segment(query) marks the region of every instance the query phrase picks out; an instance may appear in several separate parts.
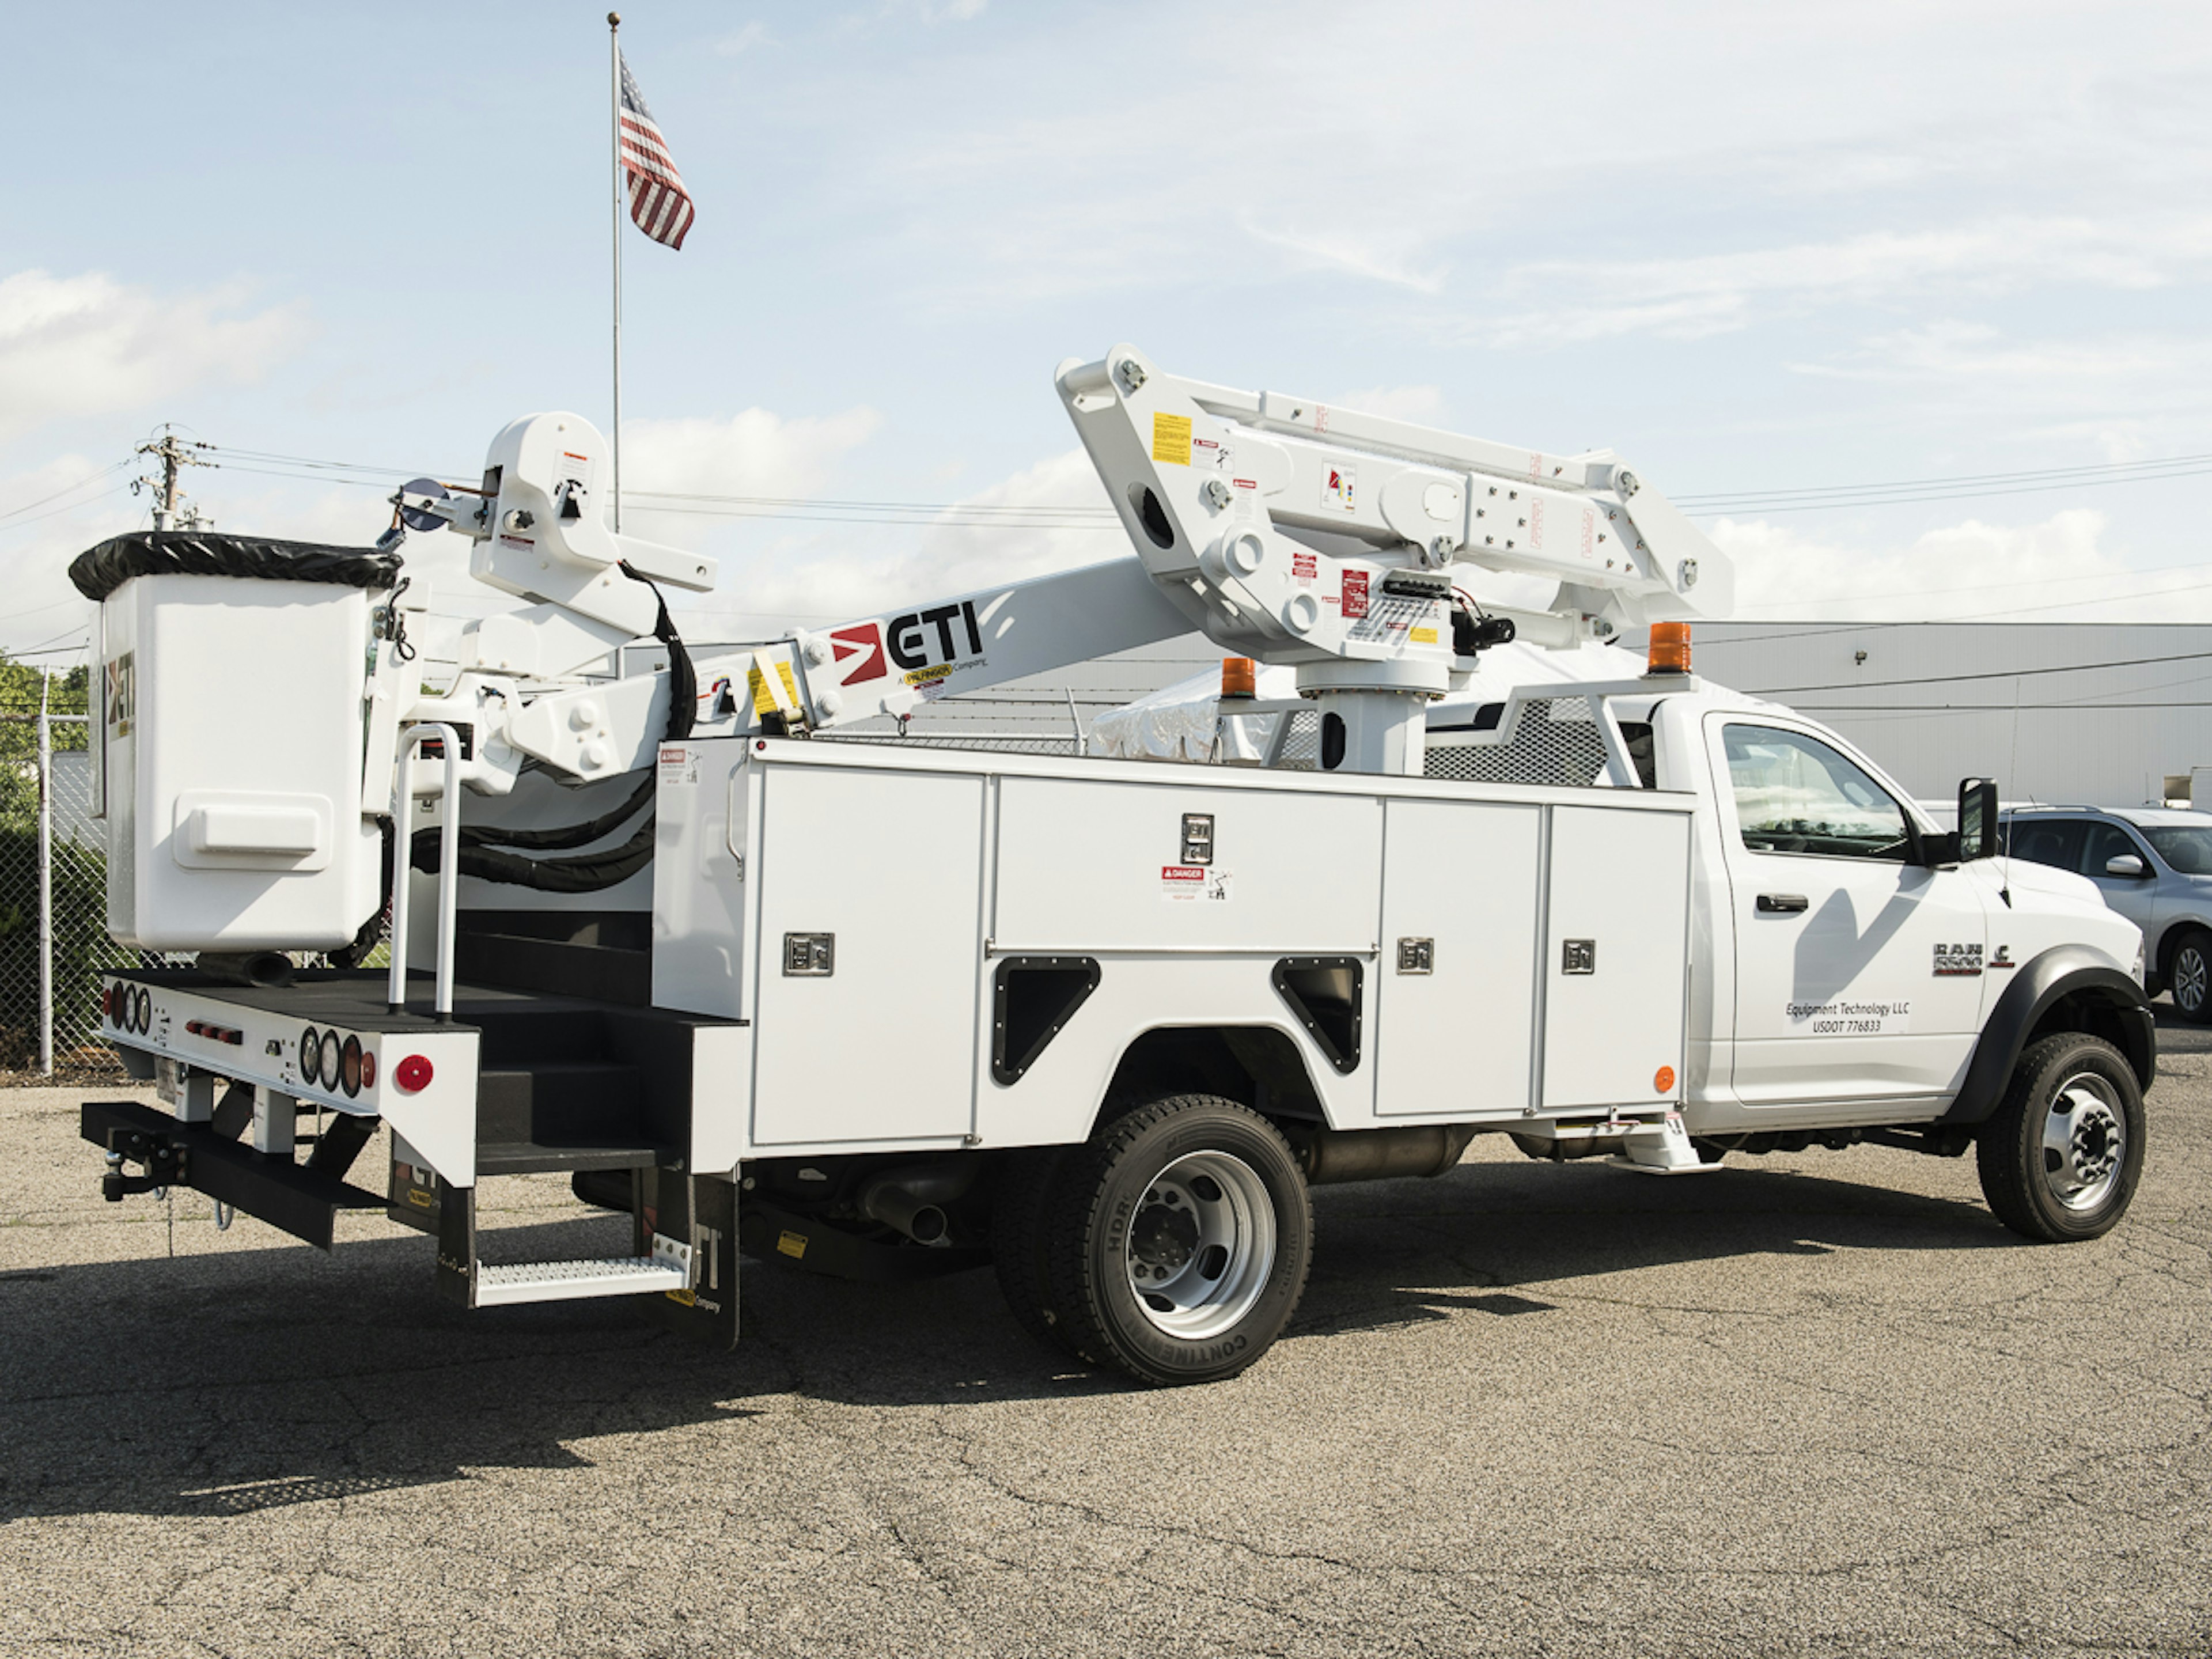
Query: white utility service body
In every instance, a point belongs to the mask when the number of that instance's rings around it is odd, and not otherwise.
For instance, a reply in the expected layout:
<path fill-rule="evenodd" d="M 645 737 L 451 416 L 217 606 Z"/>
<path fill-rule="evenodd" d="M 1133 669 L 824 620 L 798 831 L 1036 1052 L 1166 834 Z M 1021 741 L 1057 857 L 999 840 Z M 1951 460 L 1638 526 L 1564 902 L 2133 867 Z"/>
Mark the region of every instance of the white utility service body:
<path fill-rule="evenodd" d="M 160 1082 L 166 1107 L 88 1103 L 82 1132 L 109 1152 L 108 1195 L 187 1185 L 328 1248 L 339 1211 L 373 1206 L 435 1237 L 441 1288 L 469 1306 L 638 1292 L 680 1328 L 733 1342 L 738 1253 L 830 1273 L 894 1279 L 994 1264 L 1015 1316 L 1039 1337 L 1153 1382 L 1226 1376 L 1263 1352 L 1295 1309 L 1312 1247 L 1310 1184 L 1448 1170 L 1476 1133 L 1508 1133 L 1528 1155 L 1674 1176 L 1716 1172 L 1728 1154 L 1878 1142 L 1951 1157 L 1976 1147 L 1992 1209 L 2033 1238 L 2089 1237 L 2119 1219 L 2140 1170 L 2154 1049 L 2136 933 L 2078 879 L 1994 857 L 1995 786 L 1961 786 L 1960 831 L 1940 832 L 1871 762 L 1814 721 L 1698 680 L 1670 628 L 1728 603 L 1727 559 L 1609 454 L 1558 458 L 1172 376 L 1124 346 L 1055 378 L 1139 556 L 883 614 L 693 665 L 651 583 L 710 588 L 713 562 L 611 533 L 600 520 L 603 441 L 577 416 L 530 416 L 498 436 L 481 486 L 408 485 L 397 519 L 469 535 L 473 575 L 530 605 L 473 626 L 424 684 L 393 530 L 373 552 L 166 532 L 104 543 L 71 571 L 103 608 L 101 767 L 116 937 L 199 958 L 107 975 L 103 1034 Z M 1192 628 L 1292 674 L 1292 698 L 1221 698 L 1215 764 L 1033 756 L 841 734 L 838 727 Z M 500 1176 L 553 1170 L 633 1223 L 628 1256 L 490 1267 L 476 1248 L 477 1189 Z M 242 744 L 208 711 L 245 696 L 268 699 L 282 750 Z M 613 679 L 599 659 L 647 631 L 666 647 L 667 670 Z M 370 1189 L 345 1176 L 376 1129 L 389 1129 L 388 1181 Z M 1556 579 L 1550 605 L 1506 607 L 1487 580 Z M 1650 667 L 1605 641 L 1655 623 Z M 352 969 L 388 920 L 394 968 Z M 303 972 L 277 952 L 306 949 L 341 964 Z"/>

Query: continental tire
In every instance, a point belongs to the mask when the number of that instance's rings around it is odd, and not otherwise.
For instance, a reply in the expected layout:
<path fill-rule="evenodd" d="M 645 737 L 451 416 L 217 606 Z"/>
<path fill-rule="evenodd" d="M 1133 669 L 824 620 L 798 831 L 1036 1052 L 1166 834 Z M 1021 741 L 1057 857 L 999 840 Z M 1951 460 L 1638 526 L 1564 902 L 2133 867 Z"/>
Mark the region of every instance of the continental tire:
<path fill-rule="evenodd" d="M 1285 1328 L 1304 1291 L 1312 1251 L 1312 1212 L 1303 1173 L 1280 1133 L 1259 1115 L 1227 1098 L 1180 1094 L 1145 1103 L 1105 1121 L 1083 1147 L 1073 1149 L 1054 1184 L 1048 1220 L 1047 1281 L 1056 1330 L 1079 1356 L 1154 1385 L 1203 1382 L 1231 1377 L 1257 1360 Z"/>
<path fill-rule="evenodd" d="M 2164 977 L 2177 1011 L 2184 1018 L 2194 1024 L 2212 1023 L 2212 936 L 2199 928 L 2190 928 L 2178 941 L 2169 959 Z"/>
<path fill-rule="evenodd" d="M 1992 1212 L 2012 1231 L 2038 1242 L 2065 1242 L 2095 1237 L 2110 1230 L 2127 1210 L 2139 1179 L 2145 1148 L 2145 1115 L 2135 1072 L 2117 1048 L 2101 1038 L 2067 1032 L 2040 1039 L 2021 1054 L 2002 1104 L 1980 1130 L 1977 1151 L 1981 1186 Z"/>
<path fill-rule="evenodd" d="M 1039 1343 L 1065 1356 L 1074 1352 L 1060 1328 L 1051 1303 L 1046 1270 L 1048 1242 L 1046 1223 L 1056 1176 L 1067 1158 L 1065 1147 L 1023 1149 L 1011 1154 L 1000 1171 L 993 1200 L 990 1237 L 994 1267 L 1003 1296 L 1018 1324 Z"/>

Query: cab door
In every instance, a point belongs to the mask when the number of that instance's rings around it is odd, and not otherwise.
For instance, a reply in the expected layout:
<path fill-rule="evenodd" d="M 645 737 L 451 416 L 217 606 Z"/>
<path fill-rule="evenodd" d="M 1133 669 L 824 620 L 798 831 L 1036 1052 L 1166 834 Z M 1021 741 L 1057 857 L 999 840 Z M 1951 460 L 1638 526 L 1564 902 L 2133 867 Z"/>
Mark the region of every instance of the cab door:
<path fill-rule="evenodd" d="M 1713 714 L 1707 734 L 1721 812 L 1736 957 L 1732 1083 L 1744 1105 L 1764 1109 L 1849 1103 L 1881 1109 L 1945 1094 L 1957 1088 L 1979 1029 L 1987 920 L 1982 890 L 1962 869 L 1935 870 L 1909 863 L 1908 812 L 1894 793 L 1827 736 L 1785 720 Z"/>

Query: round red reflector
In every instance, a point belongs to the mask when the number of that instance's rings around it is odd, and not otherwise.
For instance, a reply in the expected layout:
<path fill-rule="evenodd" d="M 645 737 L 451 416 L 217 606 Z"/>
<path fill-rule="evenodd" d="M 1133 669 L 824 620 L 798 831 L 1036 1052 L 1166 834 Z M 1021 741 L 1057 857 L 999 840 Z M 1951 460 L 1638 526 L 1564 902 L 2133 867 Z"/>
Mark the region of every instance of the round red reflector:
<path fill-rule="evenodd" d="M 1674 1090 L 1676 1080 L 1676 1073 L 1672 1066 L 1662 1066 L 1655 1073 L 1654 1082 L 1655 1091 L 1662 1094 L 1669 1093 Z"/>
<path fill-rule="evenodd" d="M 431 1061 L 420 1054 L 410 1054 L 399 1060 L 394 1068 L 393 1081 L 399 1089 L 410 1093 L 418 1091 L 428 1086 L 433 1079 L 434 1072 Z"/>
<path fill-rule="evenodd" d="M 364 1089 L 373 1088 L 375 1081 L 376 1066 L 376 1055 L 372 1052 L 364 1050 L 361 1058 L 361 1086 Z"/>

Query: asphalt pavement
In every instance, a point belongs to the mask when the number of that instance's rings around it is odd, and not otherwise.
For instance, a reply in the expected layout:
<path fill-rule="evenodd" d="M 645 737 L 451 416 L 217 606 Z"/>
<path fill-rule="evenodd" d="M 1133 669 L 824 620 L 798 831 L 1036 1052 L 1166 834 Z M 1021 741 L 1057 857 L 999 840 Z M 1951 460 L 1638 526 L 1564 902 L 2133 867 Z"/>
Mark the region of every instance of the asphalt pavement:
<path fill-rule="evenodd" d="M 1322 1189 L 1312 1285 L 1291 1333 L 1244 1377 L 1205 1389 L 1148 1392 L 1054 1359 L 1016 1330 L 987 1271 L 911 1287 L 860 1286 L 748 1265 L 738 1352 L 710 1356 L 654 1331 L 619 1301 L 462 1313 L 433 1295 L 430 1241 L 371 1216 L 348 1218 L 329 1256 L 246 1218 L 218 1233 L 204 1200 L 100 1201 L 98 1153 L 76 1138 L 76 1091 L 0 1091 L 0 1651 L 10 1655 L 1875 1655 L 2205 1654 L 2212 1650 L 2211 1310 L 2212 1043 L 2197 1030 L 2166 1030 L 2142 1190 L 2116 1233 L 2083 1246 L 2026 1245 L 1982 1206 L 1972 1164 L 1879 1148 L 1729 1160 L 1723 1174 L 1678 1180 L 1533 1164 L 1492 1137 L 1442 1180 Z M 556 1178 L 488 1188 L 486 1256 L 514 1260 L 624 1249 L 623 1224 L 581 1212 Z"/>

